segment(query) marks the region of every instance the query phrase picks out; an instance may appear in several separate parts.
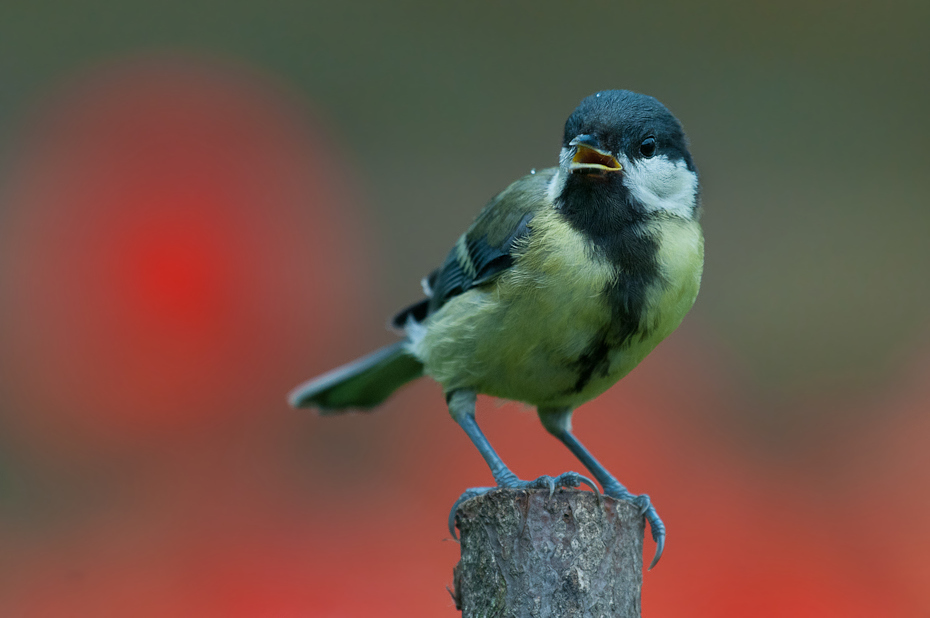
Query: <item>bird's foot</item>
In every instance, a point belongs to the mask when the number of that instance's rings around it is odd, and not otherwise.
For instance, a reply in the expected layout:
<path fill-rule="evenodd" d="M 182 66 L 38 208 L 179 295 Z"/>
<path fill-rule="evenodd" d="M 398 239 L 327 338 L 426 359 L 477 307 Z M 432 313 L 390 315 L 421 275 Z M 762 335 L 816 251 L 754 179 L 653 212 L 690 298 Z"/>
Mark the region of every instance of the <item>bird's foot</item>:
<path fill-rule="evenodd" d="M 647 494 L 634 495 L 618 483 L 605 486 L 604 493 L 611 497 L 629 502 L 636 505 L 649 524 L 652 536 L 657 545 L 654 557 L 649 567 L 650 571 L 656 565 L 663 554 L 666 537 L 666 528 Z"/>
<path fill-rule="evenodd" d="M 466 489 L 456 501 L 451 509 L 448 521 L 449 530 L 454 539 L 458 537 L 455 531 L 455 514 L 461 504 L 473 498 L 499 488 L 532 489 L 548 489 L 550 499 L 557 487 L 565 487 L 576 488 L 584 484 L 588 485 L 595 493 L 599 505 L 600 503 L 600 492 L 594 482 L 588 478 L 575 472 L 565 472 L 557 477 L 543 476 L 531 481 L 523 481 L 511 473 L 501 476 L 498 480 L 500 484 L 496 487 L 479 487 Z"/>
<path fill-rule="evenodd" d="M 598 502 L 600 502 L 600 492 L 594 481 L 586 477 L 575 472 L 565 472 L 556 477 L 552 477 L 547 475 L 541 476 L 534 480 L 528 481 L 524 481 L 511 474 L 512 477 L 502 478 L 499 487 L 515 488 L 522 489 L 548 489 L 550 499 L 557 487 L 577 488 L 584 484 L 590 487 L 596 495 Z"/>

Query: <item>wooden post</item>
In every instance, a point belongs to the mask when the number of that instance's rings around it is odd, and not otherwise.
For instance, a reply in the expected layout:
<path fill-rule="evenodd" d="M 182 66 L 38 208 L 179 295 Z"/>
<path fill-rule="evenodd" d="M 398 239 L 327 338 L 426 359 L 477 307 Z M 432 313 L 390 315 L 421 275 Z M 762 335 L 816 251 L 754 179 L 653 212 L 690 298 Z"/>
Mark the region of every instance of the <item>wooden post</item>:
<path fill-rule="evenodd" d="M 599 505 L 595 493 L 573 489 L 557 489 L 550 499 L 548 490 L 496 489 L 461 504 L 455 514 L 461 541 L 461 560 L 454 570 L 454 599 L 464 618 L 500 617 L 504 618 L 609 617 L 640 618 L 644 521 L 635 505 L 602 496 Z"/>

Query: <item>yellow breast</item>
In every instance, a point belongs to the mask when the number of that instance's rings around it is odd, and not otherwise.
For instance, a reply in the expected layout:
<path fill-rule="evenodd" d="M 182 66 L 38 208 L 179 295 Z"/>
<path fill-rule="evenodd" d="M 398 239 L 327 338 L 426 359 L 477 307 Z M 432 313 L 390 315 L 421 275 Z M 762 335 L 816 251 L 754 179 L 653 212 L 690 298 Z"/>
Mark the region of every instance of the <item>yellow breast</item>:
<path fill-rule="evenodd" d="M 661 271 L 670 284 L 650 290 L 648 302 L 655 327 L 646 339 L 632 338 L 623 349 L 611 350 L 609 375 L 593 380 L 578 393 L 574 388 L 578 380 L 578 360 L 604 330 L 610 326 L 611 311 L 603 291 L 617 272 L 604 258 L 598 256 L 588 241 L 553 211 L 545 211 L 532 219 L 529 241 L 514 248 L 515 265 L 489 285 L 472 289 L 452 299 L 430 318 L 426 329 L 415 339 L 411 347 L 424 364 L 426 373 L 442 384 L 446 391 L 465 389 L 540 406 L 575 406 L 597 395 L 631 370 L 663 338 L 677 326 L 695 299 L 700 280 L 703 246 L 698 225 L 661 225 L 655 232 L 660 241 L 658 257 Z"/>

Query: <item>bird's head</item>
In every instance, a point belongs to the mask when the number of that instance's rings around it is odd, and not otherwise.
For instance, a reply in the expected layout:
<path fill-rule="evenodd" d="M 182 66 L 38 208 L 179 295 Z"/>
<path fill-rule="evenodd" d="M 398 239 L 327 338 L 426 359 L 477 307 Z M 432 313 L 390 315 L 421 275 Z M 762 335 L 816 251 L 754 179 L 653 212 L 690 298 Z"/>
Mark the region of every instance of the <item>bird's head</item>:
<path fill-rule="evenodd" d="M 608 90 L 591 95 L 582 101 L 566 122 L 556 189 L 561 206 L 571 208 L 602 208 L 606 202 L 620 203 L 643 215 L 664 213 L 679 217 L 692 218 L 697 216 L 699 183 L 685 135 L 678 120 L 656 98 L 623 90 Z M 591 195 L 599 197 L 592 201 Z"/>

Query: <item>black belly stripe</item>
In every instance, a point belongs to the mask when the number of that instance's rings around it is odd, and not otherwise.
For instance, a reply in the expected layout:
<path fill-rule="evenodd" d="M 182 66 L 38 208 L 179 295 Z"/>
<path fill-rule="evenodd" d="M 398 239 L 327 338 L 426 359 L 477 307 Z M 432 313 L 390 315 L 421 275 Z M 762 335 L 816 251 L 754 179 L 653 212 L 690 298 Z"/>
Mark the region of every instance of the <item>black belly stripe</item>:
<path fill-rule="evenodd" d="M 647 294 L 653 286 L 662 284 L 662 279 L 657 260 L 658 244 L 656 240 L 638 225 L 633 229 L 628 229 L 615 236 L 612 260 L 617 270 L 617 278 L 608 284 L 604 292 L 608 300 L 612 315 L 612 327 L 609 337 L 614 345 L 623 345 L 635 336 L 641 337 L 647 335 L 652 326 L 647 319 Z"/>
<path fill-rule="evenodd" d="M 604 337 L 598 337 L 581 356 L 576 363 L 576 368 L 578 372 L 578 377 L 573 387 L 570 391 L 576 393 L 582 391 L 592 378 L 606 376 L 609 370 L 609 357 L 610 347 Z"/>
<path fill-rule="evenodd" d="M 593 378 L 606 376 L 609 370 L 610 352 L 627 344 L 631 339 L 647 336 L 653 325 L 646 318 L 648 293 L 650 288 L 663 282 L 658 263 L 658 241 L 644 226 L 648 215 L 632 204 L 632 199 L 619 176 L 592 182 L 591 178 L 570 176 L 560 197 L 562 214 L 570 224 L 590 241 L 593 253 L 606 259 L 615 268 L 617 275 L 603 291 L 611 311 L 611 323 L 597 335 L 573 365 L 578 372 L 578 378 L 573 388 L 574 392 L 581 392 Z"/>

